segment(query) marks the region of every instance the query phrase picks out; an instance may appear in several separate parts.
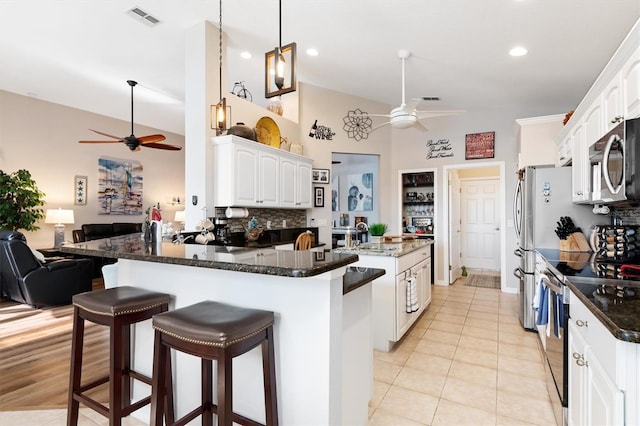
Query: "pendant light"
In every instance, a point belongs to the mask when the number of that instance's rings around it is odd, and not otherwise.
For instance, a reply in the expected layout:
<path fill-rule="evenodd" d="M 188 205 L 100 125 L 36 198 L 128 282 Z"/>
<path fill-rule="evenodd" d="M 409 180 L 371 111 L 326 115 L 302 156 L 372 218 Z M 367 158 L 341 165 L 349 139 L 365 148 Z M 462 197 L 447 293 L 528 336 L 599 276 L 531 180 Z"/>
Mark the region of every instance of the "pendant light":
<path fill-rule="evenodd" d="M 212 127 L 216 129 L 216 135 L 219 136 L 228 128 L 227 121 L 227 112 L 226 99 L 223 95 L 222 87 L 223 57 L 222 42 L 223 38 L 222 23 L 222 0 L 219 0 L 219 92 L 220 100 L 215 106 L 215 110 L 212 109 L 213 116 L 211 117 Z"/>
<path fill-rule="evenodd" d="M 281 0 L 279 0 L 279 41 L 278 46 L 272 51 L 265 53 L 265 97 L 268 98 L 290 92 L 296 91 L 295 65 L 296 57 L 296 44 L 292 43 L 282 46 L 282 9 Z"/>

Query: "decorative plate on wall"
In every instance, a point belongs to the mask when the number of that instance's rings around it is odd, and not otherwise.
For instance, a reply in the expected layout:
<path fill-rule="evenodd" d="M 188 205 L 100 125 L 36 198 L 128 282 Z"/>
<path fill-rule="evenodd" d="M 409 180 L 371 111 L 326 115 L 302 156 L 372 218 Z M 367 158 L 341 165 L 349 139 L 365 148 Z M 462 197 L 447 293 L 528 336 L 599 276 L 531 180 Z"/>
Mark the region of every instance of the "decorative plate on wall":
<path fill-rule="evenodd" d="M 281 147 L 280 146 L 281 138 L 280 132 L 278 126 L 274 120 L 266 116 L 259 119 L 255 127 L 256 133 L 256 138 L 258 142 L 277 148 Z"/>

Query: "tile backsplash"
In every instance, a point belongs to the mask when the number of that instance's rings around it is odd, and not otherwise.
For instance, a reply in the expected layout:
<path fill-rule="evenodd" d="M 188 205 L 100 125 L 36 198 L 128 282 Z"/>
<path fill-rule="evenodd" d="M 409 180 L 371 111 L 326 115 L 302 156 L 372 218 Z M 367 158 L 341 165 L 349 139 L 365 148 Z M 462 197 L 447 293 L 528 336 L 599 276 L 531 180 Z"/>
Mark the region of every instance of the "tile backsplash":
<path fill-rule="evenodd" d="M 267 222 L 270 221 L 272 229 L 292 228 L 303 227 L 307 226 L 307 221 L 306 210 L 288 209 L 248 208 L 249 213 L 248 218 L 232 218 L 228 220 L 229 227 L 232 231 L 238 231 L 245 228 L 250 218 L 255 217 L 260 227 L 267 228 Z M 226 207 L 216 207 L 215 212 L 216 217 L 225 217 L 225 211 Z M 283 221 L 286 221 L 286 226 L 283 226 Z"/>
<path fill-rule="evenodd" d="M 609 215 L 613 218 L 616 217 L 622 220 L 622 225 L 640 225 L 640 207 L 613 207 Z"/>

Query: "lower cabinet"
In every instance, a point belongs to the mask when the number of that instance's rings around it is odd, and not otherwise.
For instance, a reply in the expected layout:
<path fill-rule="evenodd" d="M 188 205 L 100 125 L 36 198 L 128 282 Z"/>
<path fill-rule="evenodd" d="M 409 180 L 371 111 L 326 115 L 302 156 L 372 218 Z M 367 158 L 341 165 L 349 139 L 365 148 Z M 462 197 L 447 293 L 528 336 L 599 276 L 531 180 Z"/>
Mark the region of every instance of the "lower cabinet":
<path fill-rule="evenodd" d="M 638 345 L 616 339 L 572 292 L 570 305 L 568 367 L 569 392 L 568 409 L 568 424 L 577 426 L 590 425 L 612 425 L 637 424 L 638 420 L 637 396 L 640 385 L 640 370 Z"/>
<path fill-rule="evenodd" d="M 372 294 L 373 300 L 373 344 L 375 349 L 388 352 L 405 334 L 431 302 L 431 271 L 430 246 L 426 245 L 419 249 L 400 257 L 373 255 L 367 255 L 362 250 L 359 254 L 359 261 L 350 266 L 365 266 L 385 269 L 386 274 L 374 281 Z M 411 279 L 415 280 L 415 287 L 418 299 L 418 311 L 407 313 L 407 287 Z"/>

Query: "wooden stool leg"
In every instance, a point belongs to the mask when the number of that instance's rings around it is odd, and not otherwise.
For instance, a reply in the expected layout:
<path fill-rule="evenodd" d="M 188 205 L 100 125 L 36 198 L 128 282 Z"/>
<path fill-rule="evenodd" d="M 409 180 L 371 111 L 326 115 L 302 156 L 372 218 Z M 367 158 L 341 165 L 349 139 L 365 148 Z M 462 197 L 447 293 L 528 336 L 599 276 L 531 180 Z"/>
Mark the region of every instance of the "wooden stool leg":
<path fill-rule="evenodd" d="M 173 391 L 166 386 L 166 375 L 172 372 L 166 370 L 168 354 L 167 356 L 168 349 L 161 341 L 161 331 L 155 330 L 152 378 L 152 386 L 151 415 L 150 424 L 156 426 L 162 426 L 162 414 L 165 410 L 164 406 L 168 393 Z M 169 419 L 166 424 L 170 424 Z"/>
<path fill-rule="evenodd" d="M 121 370 L 125 375 L 122 381 L 121 400 L 121 407 L 128 407 L 131 403 L 131 394 L 132 380 L 128 373 L 131 371 L 131 325 L 128 324 L 121 326 L 122 333 L 121 337 L 122 345 L 122 353 Z"/>
<path fill-rule="evenodd" d="M 173 424 L 175 421 L 174 398 L 173 397 L 173 387 L 172 372 L 171 353 L 168 347 L 165 352 L 165 360 L 166 358 L 165 367 L 165 392 L 164 405 L 165 421 L 167 425 Z"/>
<path fill-rule="evenodd" d="M 273 331 L 273 327 L 266 328 L 266 339 L 261 343 L 262 349 L 264 383 L 265 407 L 265 421 L 267 426 L 278 426 L 277 398 L 276 387 L 275 365 Z"/>
<path fill-rule="evenodd" d="M 233 413 L 232 408 L 232 357 L 227 355 L 226 350 L 221 350 L 217 362 L 217 404 L 218 426 L 232 426 Z"/>
<path fill-rule="evenodd" d="M 123 368 L 123 331 L 121 322 L 116 316 L 110 327 L 110 344 L 111 350 L 109 375 L 110 381 L 109 399 L 110 403 L 109 410 L 109 426 L 120 426 L 122 414 L 122 400 L 123 378 L 122 374 Z"/>
<path fill-rule="evenodd" d="M 213 371 L 212 364 L 212 360 L 208 359 L 202 358 L 201 363 L 201 375 L 202 403 L 202 426 L 213 426 L 213 392 L 212 377 Z"/>
<path fill-rule="evenodd" d="M 79 402 L 74 398 L 74 394 L 80 390 L 83 351 L 84 321 L 79 315 L 78 307 L 74 307 L 72 341 L 71 355 L 70 374 L 68 398 L 67 426 L 76 426 L 78 422 L 79 408 Z"/>

